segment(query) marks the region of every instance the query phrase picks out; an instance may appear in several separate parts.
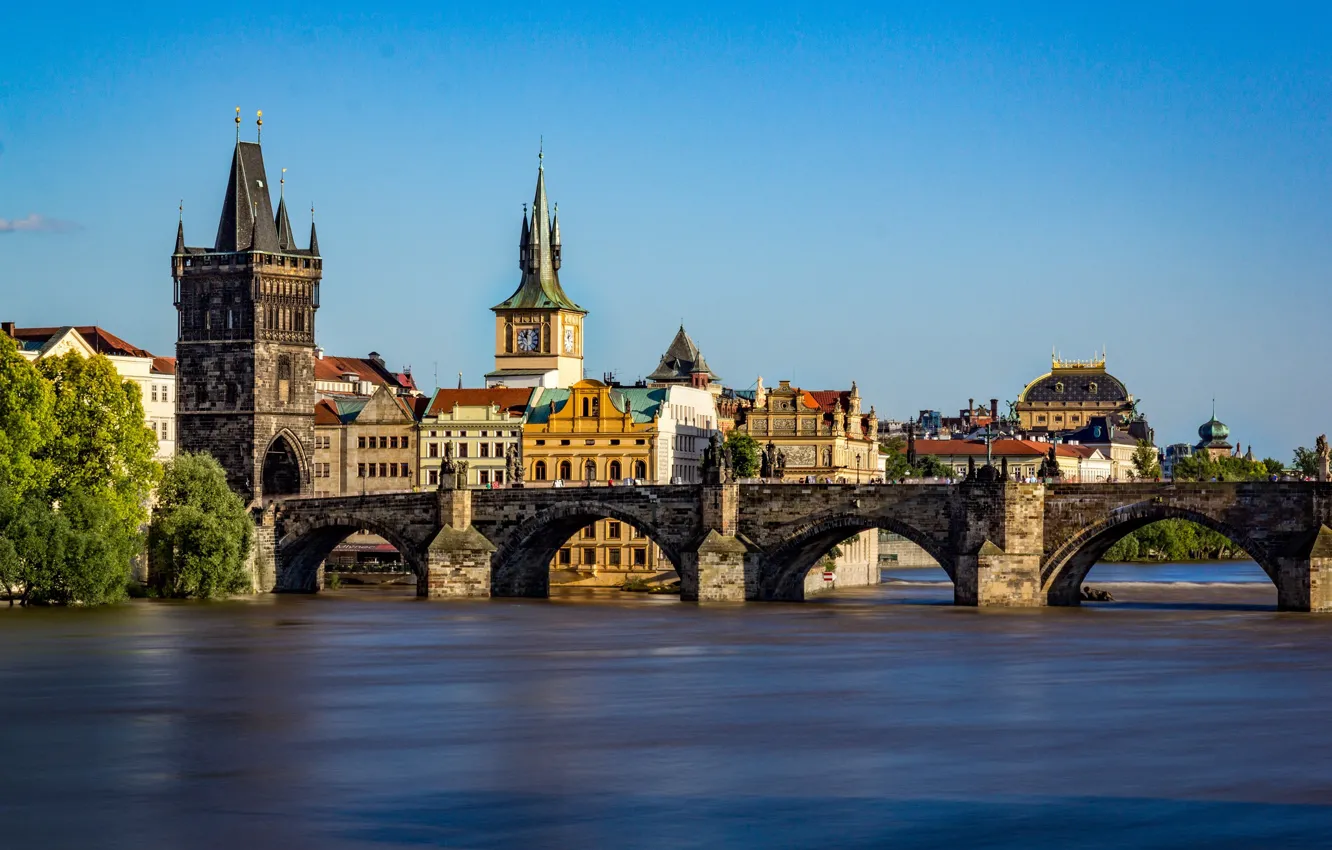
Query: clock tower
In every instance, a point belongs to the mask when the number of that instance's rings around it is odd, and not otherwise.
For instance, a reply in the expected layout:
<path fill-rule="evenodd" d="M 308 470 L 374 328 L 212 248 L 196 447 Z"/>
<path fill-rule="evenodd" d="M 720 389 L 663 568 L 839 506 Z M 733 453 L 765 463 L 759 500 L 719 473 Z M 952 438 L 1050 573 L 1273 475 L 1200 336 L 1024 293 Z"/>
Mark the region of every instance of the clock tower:
<path fill-rule="evenodd" d="M 568 387 L 583 379 L 583 336 L 586 311 L 568 298 L 561 286 L 558 274 L 561 264 L 561 239 L 557 208 L 553 220 L 550 215 L 544 183 L 544 165 L 541 161 L 530 218 L 524 209 L 519 248 L 519 263 L 522 275 L 518 288 L 509 298 L 492 308 L 496 316 L 495 370 L 486 375 L 487 386 L 530 387 Z"/>

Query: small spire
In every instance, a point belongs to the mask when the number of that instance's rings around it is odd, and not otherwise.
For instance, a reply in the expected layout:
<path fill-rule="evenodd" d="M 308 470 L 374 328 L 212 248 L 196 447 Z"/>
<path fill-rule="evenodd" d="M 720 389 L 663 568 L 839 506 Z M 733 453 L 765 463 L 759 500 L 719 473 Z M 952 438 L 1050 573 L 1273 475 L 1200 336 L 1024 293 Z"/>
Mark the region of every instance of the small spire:
<path fill-rule="evenodd" d="M 237 106 L 235 108 L 235 120 L 236 142 L 239 143 L 240 139 L 241 111 L 241 107 Z"/>
<path fill-rule="evenodd" d="M 183 232 L 183 198 L 178 208 L 179 212 L 178 227 L 175 250 L 174 254 L 181 255 L 185 253 L 185 248 Z"/>
<path fill-rule="evenodd" d="M 280 201 L 284 198 L 285 180 L 285 174 L 287 170 L 285 167 L 281 169 L 280 182 Z"/>
<path fill-rule="evenodd" d="M 258 110 L 257 113 L 257 122 L 256 120 L 257 128 L 256 143 L 260 143 L 263 123 L 262 118 L 262 110 Z"/>
<path fill-rule="evenodd" d="M 315 225 L 314 206 L 312 202 L 310 210 L 311 214 L 311 226 L 309 248 L 310 254 L 317 257 L 321 256 L 319 250 Z"/>

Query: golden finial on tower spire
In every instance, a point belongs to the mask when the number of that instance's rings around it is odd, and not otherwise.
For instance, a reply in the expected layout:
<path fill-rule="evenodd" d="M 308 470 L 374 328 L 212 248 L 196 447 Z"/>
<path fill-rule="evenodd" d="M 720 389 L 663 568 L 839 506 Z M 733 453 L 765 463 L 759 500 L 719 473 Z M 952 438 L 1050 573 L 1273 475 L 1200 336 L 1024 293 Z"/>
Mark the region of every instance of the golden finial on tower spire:
<path fill-rule="evenodd" d="M 241 119 L 241 106 L 235 106 L 236 141 L 239 142 Z"/>
<path fill-rule="evenodd" d="M 257 128 L 256 143 L 261 142 L 262 124 L 263 126 L 262 115 L 262 110 L 257 110 Z"/>

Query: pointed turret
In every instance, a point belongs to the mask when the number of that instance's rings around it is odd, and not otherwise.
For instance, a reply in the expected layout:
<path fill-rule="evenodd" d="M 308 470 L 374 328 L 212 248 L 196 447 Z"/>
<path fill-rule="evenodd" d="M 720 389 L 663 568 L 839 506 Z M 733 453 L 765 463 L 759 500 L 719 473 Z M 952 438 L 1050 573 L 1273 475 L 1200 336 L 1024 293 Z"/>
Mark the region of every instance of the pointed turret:
<path fill-rule="evenodd" d="M 186 253 L 186 249 L 183 232 L 183 217 L 178 223 L 178 228 L 175 247 L 174 254 L 178 255 L 182 255 Z"/>
<path fill-rule="evenodd" d="M 312 218 L 309 245 L 309 253 L 313 256 L 317 257 L 321 256 L 319 249 L 315 224 Z"/>
<path fill-rule="evenodd" d="M 558 204 L 556 204 L 554 210 L 553 221 L 551 229 L 551 244 L 552 260 L 554 269 L 559 270 L 561 263 L 561 243 L 560 230 L 558 216 Z"/>
<path fill-rule="evenodd" d="M 248 250 L 274 252 L 278 251 L 278 236 L 260 146 L 256 143 L 237 141 L 230 175 L 214 248 L 216 252 L 235 252 Z"/>
<path fill-rule="evenodd" d="M 275 225 L 278 249 L 282 251 L 289 251 L 295 249 L 295 242 L 285 203 L 285 198 L 281 198 L 275 220 Z"/>
<path fill-rule="evenodd" d="M 528 243 L 530 238 L 529 222 L 526 205 L 523 206 L 523 218 L 520 236 L 519 247 L 520 260 L 519 264 L 520 270 L 526 272 L 528 267 L 529 253 Z"/>
<path fill-rule="evenodd" d="M 554 244 L 557 232 L 551 220 L 544 180 L 544 166 L 540 164 L 530 220 L 525 215 L 522 246 L 520 250 L 520 259 L 523 275 L 518 288 L 508 299 L 491 309 L 497 310 L 520 309 L 563 309 L 586 314 L 584 310 L 567 297 L 560 284 L 557 271 L 559 266 L 555 259 Z"/>
<path fill-rule="evenodd" d="M 717 382 L 721 379 L 710 369 L 697 346 L 681 324 L 669 347 L 663 355 L 657 368 L 647 376 L 648 380 L 658 383 L 685 383 L 697 386 Z"/>

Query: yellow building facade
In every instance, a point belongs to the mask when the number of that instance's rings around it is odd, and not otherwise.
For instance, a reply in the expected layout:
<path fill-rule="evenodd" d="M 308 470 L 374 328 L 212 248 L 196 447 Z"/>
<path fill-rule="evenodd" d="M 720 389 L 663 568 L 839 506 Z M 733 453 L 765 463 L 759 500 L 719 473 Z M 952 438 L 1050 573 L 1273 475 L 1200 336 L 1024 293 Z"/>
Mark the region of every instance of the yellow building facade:
<path fill-rule="evenodd" d="M 783 379 L 776 388 L 766 390 L 759 378 L 752 408 L 743 411 L 737 429 L 755 439 L 763 450 L 771 444 L 784 458 L 783 480 L 803 481 L 812 477 L 818 481 L 869 483 L 879 475 L 878 419 L 872 406 L 867 414 L 861 412 L 861 399 L 854 381 L 849 391 L 809 391 L 796 387 Z"/>
<path fill-rule="evenodd" d="M 634 483 L 658 483 L 661 473 L 657 466 L 660 412 L 669 391 L 665 388 L 618 388 L 592 379 L 577 381 L 569 389 L 538 389 L 523 427 L 523 461 L 527 487 L 625 486 Z M 618 585 L 631 578 L 649 578 L 674 568 L 662 558 L 659 548 L 634 527 L 613 519 L 604 519 L 587 526 L 560 548 L 551 564 L 554 584 L 601 586 Z"/>
<path fill-rule="evenodd" d="M 1050 371 L 1030 382 L 1023 390 L 1014 406 L 1020 429 L 1025 432 L 1057 432 L 1077 430 L 1086 426 L 1092 417 L 1105 416 L 1113 424 L 1121 424 L 1134 414 L 1134 399 L 1122 382 L 1106 371 L 1105 356 L 1086 360 L 1063 360 L 1053 356 Z"/>

